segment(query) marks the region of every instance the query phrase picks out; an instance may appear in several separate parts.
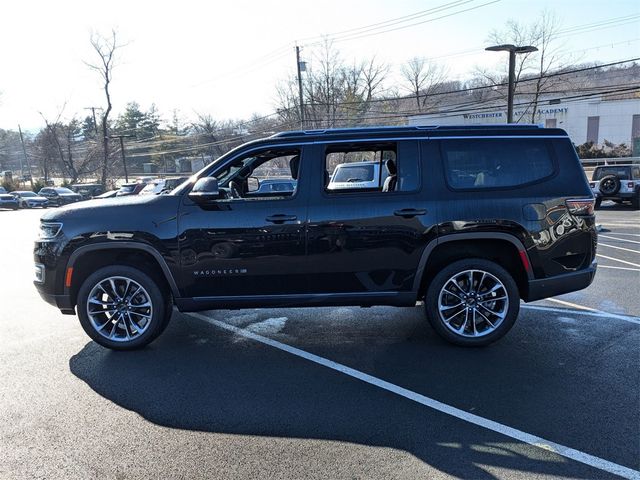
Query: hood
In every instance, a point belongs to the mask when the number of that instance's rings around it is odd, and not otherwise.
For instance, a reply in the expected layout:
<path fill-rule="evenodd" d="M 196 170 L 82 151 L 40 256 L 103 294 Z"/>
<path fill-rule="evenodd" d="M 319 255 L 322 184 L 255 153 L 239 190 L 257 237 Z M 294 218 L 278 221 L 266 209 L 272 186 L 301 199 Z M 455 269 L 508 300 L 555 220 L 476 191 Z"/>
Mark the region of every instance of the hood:
<path fill-rule="evenodd" d="M 142 214 L 153 210 L 159 198 L 166 198 L 167 196 L 160 197 L 154 196 L 135 196 L 125 196 L 102 199 L 94 199 L 89 201 L 71 204 L 49 210 L 41 216 L 41 221 L 61 221 L 64 219 L 78 219 L 91 217 L 92 223 L 99 222 L 101 217 L 107 222 L 109 217 L 137 215 L 138 211 Z M 176 209 L 179 201 L 179 197 L 173 197 Z M 175 215 L 175 209 L 172 213 Z"/>

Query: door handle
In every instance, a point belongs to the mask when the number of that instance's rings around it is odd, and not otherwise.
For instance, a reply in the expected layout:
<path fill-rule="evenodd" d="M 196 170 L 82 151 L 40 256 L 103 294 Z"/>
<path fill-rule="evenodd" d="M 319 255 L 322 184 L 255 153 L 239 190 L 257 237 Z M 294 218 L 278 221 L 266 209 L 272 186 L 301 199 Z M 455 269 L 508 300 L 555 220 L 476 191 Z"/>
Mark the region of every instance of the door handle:
<path fill-rule="evenodd" d="M 399 216 L 405 218 L 410 218 L 421 215 L 425 215 L 427 213 L 426 209 L 420 209 L 407 208 L 403 209 L 394 211 L 394 215 Z"/>
<path fill-rule="evenodd" d="M 288 221 L 293 221 L 297 220 L 297 216 L 293 215 L 280 214 L 276 214 L 274 215 L 266 217 L 266 221 L 277 224 L 281 224 Z"/>

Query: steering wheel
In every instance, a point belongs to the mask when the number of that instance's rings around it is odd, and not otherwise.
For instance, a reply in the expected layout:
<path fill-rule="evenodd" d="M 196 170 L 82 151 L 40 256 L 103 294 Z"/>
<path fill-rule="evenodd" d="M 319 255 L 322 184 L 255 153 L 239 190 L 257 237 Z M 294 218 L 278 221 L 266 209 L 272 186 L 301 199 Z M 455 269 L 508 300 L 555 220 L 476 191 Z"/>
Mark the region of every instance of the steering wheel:
<path fill-rule="evenodd" d="M 242 198 L 240 185 L 235 181 L 230 181 L 229 186 L 230 194 L 231 198 Z"/>

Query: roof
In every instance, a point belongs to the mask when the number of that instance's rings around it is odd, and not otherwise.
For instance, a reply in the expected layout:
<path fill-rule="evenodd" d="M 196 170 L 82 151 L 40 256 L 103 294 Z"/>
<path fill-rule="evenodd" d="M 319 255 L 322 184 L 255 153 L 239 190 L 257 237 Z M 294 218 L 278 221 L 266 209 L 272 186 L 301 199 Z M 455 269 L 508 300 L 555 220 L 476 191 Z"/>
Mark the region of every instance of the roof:
<path fill-rule="evenodd" d="M 421 137 L 462 136 L 494 136 L 527 135 L 537 136 L 544 135 L 567 135 L 564 130 L 556 128 L 543 128 L 538 125 L 522 124 L 509 124 L 501 125 L 489 124 L 491 125 L 416 126 L 384 126 L 311 130 L 284 131 L 273 135 L 268 139 L 296 140 L 303 139 L 307 140 L 350 139 L 371 138 L 382 139 L 386 137 L 396 138 L 407 137 Z"/>

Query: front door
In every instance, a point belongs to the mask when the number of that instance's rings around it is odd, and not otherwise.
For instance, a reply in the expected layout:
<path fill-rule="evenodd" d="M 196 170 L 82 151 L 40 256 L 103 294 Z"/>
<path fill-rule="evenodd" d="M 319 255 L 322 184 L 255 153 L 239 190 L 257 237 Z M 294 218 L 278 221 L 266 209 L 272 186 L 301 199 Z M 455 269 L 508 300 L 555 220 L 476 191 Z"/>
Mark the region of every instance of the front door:
<path fill-rule="evenodd" d="M 304 267 L 306 250 L 305 235 L 307 204 L 305 173 L 306 165 L 304 148 L 297 146 L 286 146 L 254 149 L 242 154 L 212 171 L 209 175 L 218 178 L 222 198 L 204 207 L 193 203 L 186 196 L 180 212 L 179 225 L 180 258 L 185 294 L 190 297 L 258 297 L 267 295 L 298 294 L 306 293 L 306 279 Z"/>

